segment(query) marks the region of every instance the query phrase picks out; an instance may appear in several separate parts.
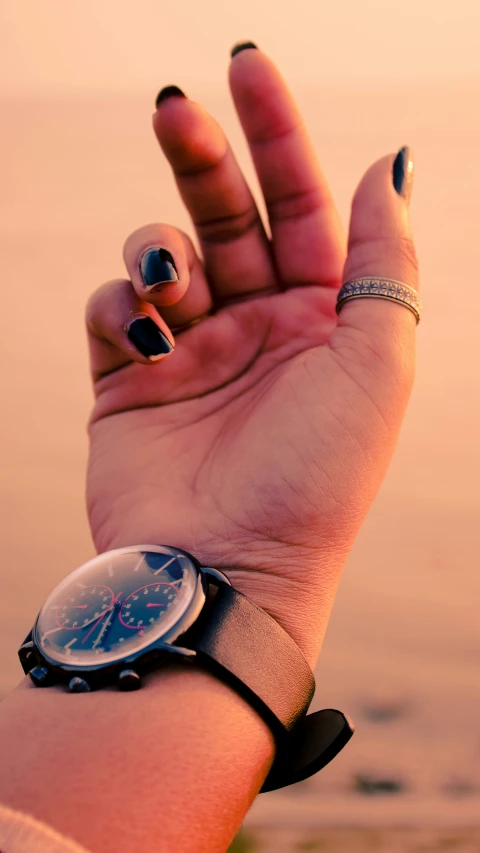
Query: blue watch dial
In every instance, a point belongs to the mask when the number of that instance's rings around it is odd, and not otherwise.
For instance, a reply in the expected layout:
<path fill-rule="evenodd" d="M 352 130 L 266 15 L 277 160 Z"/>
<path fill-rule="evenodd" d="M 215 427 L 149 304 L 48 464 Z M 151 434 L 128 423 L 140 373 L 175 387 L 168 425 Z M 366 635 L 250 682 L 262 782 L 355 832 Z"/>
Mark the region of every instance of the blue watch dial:
<path fill-rule="evenodd" d="M 193 599 L 199 582 L 199 572 L 188 555 L 166 546 L 139 546 L 110 551 L 100 555 L 77 569 L 56 587 L 41 609 L 34 630 L 35 642 L 48 659 L 65 665 L 85 667 L 114 662 L 142 650 L 171 631 L 185 613 Z"/>

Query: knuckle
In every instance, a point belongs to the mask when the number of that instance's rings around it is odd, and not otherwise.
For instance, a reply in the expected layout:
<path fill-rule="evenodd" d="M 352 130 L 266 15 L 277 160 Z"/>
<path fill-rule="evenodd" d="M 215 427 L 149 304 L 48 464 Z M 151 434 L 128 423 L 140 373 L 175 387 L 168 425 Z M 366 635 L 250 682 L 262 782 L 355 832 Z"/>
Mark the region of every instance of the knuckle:
<path fill-rule="evenodd" d="M 269 200 L 267 204 L 267 210 L 270 222 L 277 222 L 301 220 L 313 214 L 320 213 L 326 216 L 334 216 L 334 208 L 333 201 L 322 192 L 318 187 L 282 195 L 274 199 Z"/>
<path fill-rule="evenodd" d="M 410 271 L 418 275 L 419 265 L 416 249 L 413 241 L 411 237 L 403 237 L 398 240 L 397 250 L 399 255 Z"/>
<path fill-rule="evenodd" d="M 241 238 L 250 232 L 255 230 L 261 226 L 260 218 L 257 211 L 253 207 L 243 211 L 224 215 L 218 218 L 196 223 L 196 228 L 201 240 L 207 243 L 228 243 Z"/>
<path fill-rule="evenodd" d="M 418 278 L 419 266 L 418 259 L 414 243 L 410 236 L 396 236 L 390 237 L 378 236 L 367 240 L 353 237 L 349 239 L 348 254 L 344 270 L 344 281 L 350 280 L 361 277 L 378 276 L 394 278 L 412 286 L 416 286 Z"/>

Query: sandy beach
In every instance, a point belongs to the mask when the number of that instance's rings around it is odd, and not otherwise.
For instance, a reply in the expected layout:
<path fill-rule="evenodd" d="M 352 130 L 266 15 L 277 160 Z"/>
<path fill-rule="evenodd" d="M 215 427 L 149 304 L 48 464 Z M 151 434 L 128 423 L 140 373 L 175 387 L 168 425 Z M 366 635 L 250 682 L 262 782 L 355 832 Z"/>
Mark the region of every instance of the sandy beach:
<path fill-rule="evenodd" d="M 313 90 L 296 93 L 347 225 L 350 197 L 362 174 L 374 159 L 407 143 L 415 149 L 417 170 L 412 205 L 412 221 L 420 256 L 425 314 L 418 332 L 418 372 L 416 386 L 392 467 L 347 563 L 316 676 L 317 691 L 312 708 L 338 707 L 354 719 L 357 733 L 342 754 L 318 776 L 287 791 L 259 796 L 247 819 L 235 853 L 282 853 L 286 851 L 480 851 L 480 721 L 478 601 L 480 590 L 478 544 L 480 445 L 480 415 L 477 341 L 480 300 L 477 269 L 480 123 L 472 106 L 478 103 L 479 90 L 412 88 L 377 91 Z M 2 336 L 2 468 L 2 597 L 0 603 L 0 696 L 5 695 L 22 676 L 15 652 L 54 583 L 93 554 L 84 504 L 84 476 L 87 448 L 85 427 L 91 402 L 83 316 L 87 295 L 104 280 L 125 275 L 121 255 L 123 241 L 133 229 L 151 221 L 170 222 L 193 233 L 150 129 L 151 102 L 146 99 L 5 101 L 1 107 L 8 132 L 0 143 L 4 172 L 0 214 L 0 238 L 3 275 L 3 316 L 9 320 Z M 223 122 L 249 178 L 252 169 L 226 91 L 222 100 L 208 92 L 192 92 Z"/>
<path fill-rule="evenodd" d="M 464 828 L 448 831 L 433 829 L 404 829 L 400 828 L 382 829 L 370 827 L 353 829 L 324 829 L 319 832 L 305 831 L 279 831 L 269 828 L 254 833 L 245 831 L 239 835 L 227 853 L 354 853 L 412 853 L 440 853 L 440 851 L 453 851 L 453 853 L 477 853 L 480 849 L 480 832 L 475 828 Z"/>

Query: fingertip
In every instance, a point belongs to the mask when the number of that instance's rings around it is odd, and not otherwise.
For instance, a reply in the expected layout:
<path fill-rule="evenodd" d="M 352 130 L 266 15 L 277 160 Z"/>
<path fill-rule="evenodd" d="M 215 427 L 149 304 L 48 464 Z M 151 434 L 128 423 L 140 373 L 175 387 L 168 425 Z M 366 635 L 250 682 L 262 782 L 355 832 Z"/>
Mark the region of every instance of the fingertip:
<path fill-rule="evenodd" d="M 160 246 L 150 246 L 143 251 L 138 260 L 138 267 L 142 286 L 145 292 L 140 294 L 146 301 L 150 301 L 159 306 L 167 306 L 172 305 L 179 301 L 184 295 L 188 285 L 188 281 L 180 281 L 176 263 L 173 255 L 167 248 Z"/>
<path fill-rule="evenodd" d="M 253 43 L 247 42 L 248 47 L 239 47 L 239 49 L 232 48 L 231 59 L 228 69 L 228 75 L 230 83 L 236 85 L 241 89 L 254 87 L 257 85 L 262 85 L 262 75 L 276 73 L 276 68 L 269 56 L 262 51 L 255 45 L 252 47 Z"/>
<path fill-rule="evenodd" d="M 158 92 L 155 102 L 155 107 L 157 111 L 162 103 L 166 100 L 174 97 L 186 99 L 187 95 L 178 86 L 170 84 L 164 87 Z"/>
<path fill-rule="evenodd" d="M 190 280 L 189 264 L 184 241 L 178 230 L 170 226 L 153 223 L 139 229 L 129 236 L 124 245 L 123 254 L 126 267 L 134 288 L 141 299 L 157 306 L 171 306 L 180 301 L 186 293 Z"/>
<path fill-rule="evenodd" d="M 86 320 L 90 350 L 92 374 L 95 382 L 133 361 L 146 366 L 172 354 L 175 346 L 175 339 L 167 323 L 154 307 L 138 297 L 128 279 L 117 279 L 105 283 L 92 294 L 88 301 L 86 309 Z"/>
<path fill-rule="evenodd" d="M 155 321 L 151 315 L 144 312 L 138 312 L 131 317 L 124 327 L 128 339 L 138 353 L 149 363 L 154 363 L 164 359 L 172 354 L 175 348 L 175 343 L 171 332 L 166 324 L 162 322 L 162 327 Z"/>
<path fill-rule="evenodd" d="M 400 199 L 407 207 L 410 200 L 413 185 L 414 165 L 414 152 L 410 146 L 403 146 L 396 152 L 387 154 L 373 163 L 364 174 L 355 192 L 354 201 L 363 200 L 366 195 L 382 193 L 384 201 Z"/>
<path fill-rule="evenodd" d="M 172 169 L 175 176 L 181 180 L 186 179 L 192 168 L 192 161 L 201 162 L 202 166 L 216 165 L 228 148 L 227 140 L 220 124 L 201 103 L 188 99 L 173 98 L 171 104 L 163 105 L 153 114 L 152 121 L 155 136 Z"/>
<path fill-rule="evenodd" d="M 367 170 L 363 176 L 355 192 L 352 203 L 350 226 L 350 244 L 384 238 L 393 238 L 397 236 L 410 236 L 410 222 L 408 208 L 405 197 L 398 192 L 394 183 L 395 177 L 399 185 L 399 178 L 394 175 L 394 166 L 399 153 L 391 153 L 375 161 Z M 410 185 L 413 171 L 413 164 L 408 170 Z M 405 186 L 405 178 L 401 186 Z"/>
<path fill-rule="evenodd" d="M 253 49 L 258 50 L 258 46 L 254 42 L 250 41 L 239 41 L 232 46 L 230 53 L 232 59 L 238 54 L 243 51 Z"/>
<path fill-rule="evenodd" d="M 410 202 L 413 184 L 414 170 L 414 153 L 412 148 L 408 145 L 402 147 L 398 152 L 394 160 L 392 170 L 392 175 L 393 185 L 396 191 L 403 199 L 408 206 Z"/>
<path fill-rule="evenodd" d="M 159 308 L 165 308 L 174 306 L 184 298 L 188 289 L 188 282 L 182 281 L 175 283 L 171 283 L 161 284 L 148 293 L 142 293 L 141 297 L 144 301 L 152 304 Z"/>

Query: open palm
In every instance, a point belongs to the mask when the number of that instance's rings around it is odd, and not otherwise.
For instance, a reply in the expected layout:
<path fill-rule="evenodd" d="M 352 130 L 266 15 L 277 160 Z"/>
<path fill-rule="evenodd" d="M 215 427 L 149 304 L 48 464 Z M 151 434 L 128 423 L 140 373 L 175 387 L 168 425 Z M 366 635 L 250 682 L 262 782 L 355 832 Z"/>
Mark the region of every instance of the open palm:
<path fill-rule="evenodd" d="M 349 257 L 337 215 L 292 98 L 271 61 L 259 50 L 247 49 L 233 58 L 229 78 L 235 105 L 249 143 L 269 216 L 271 239 L 267 237 L 253 198 L 218 124 L 199 105 L 170 90 L 154 115 L 154 126 L 198 233 L 203 257 L 200 261 L 188 236 L 169 225 L 147 225 L 128 238 L 124 253 L 129 279 L 109 282 L 92 295 L 87 313 L 96 401 L 90 424 L 91 449 L 88 477 L 88 508 L 93 537 L 99 551 L 130 544 L 161 543 L 182 547 L 204 563 L 226 570 L 235 585 L 278 619 L 297 641 L 312 665 L 318 653 L 341 568 L 390 460 L 412 382 L 415 319 L 407 310 L 383 300 L 362 299 L 347 304 L 337 319 L 334 303 L 341 281 L 364 275 L 390 277 L 416 286 L 416 262 L 409 231 L 407 206 L 392 182 L 393 154 L 375 163 L 363 178 L 353 201 Z M 165 352 L 175 340 L 171 330 L 201 319 L 176 335 L 175 350 L 152 363 L 126 333 L 131 323 L 140 321 L 157 330 Z M 163 250 L 170 283 L 149 290 L 141 273 L 141 258 L 148 249 Z"/>

